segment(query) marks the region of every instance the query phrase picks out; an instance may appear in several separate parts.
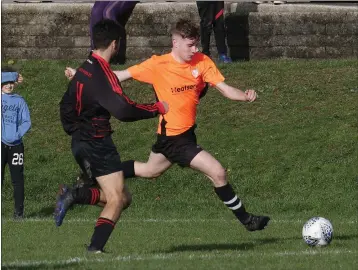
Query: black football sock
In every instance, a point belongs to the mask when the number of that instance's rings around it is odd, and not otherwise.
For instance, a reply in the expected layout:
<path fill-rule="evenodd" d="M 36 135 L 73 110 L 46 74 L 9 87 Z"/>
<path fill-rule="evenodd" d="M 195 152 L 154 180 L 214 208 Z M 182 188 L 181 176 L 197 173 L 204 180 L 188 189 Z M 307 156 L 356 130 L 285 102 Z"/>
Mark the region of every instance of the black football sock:
<path fill-rule="evenodd" d="M 113 221 L 106 218 L 99 217 L 95 226 L 94 232 L 91 239 L 91 243 L 89 247 L 89 249 L 102 250 L 107 242 L 114 228 L 115 224 Z"/>
<path fill-rule="evenodd" d="M 130 160 L 122 162 L 122 166 L 124 177 L 125 179 L 130 178 L 131 178 L 135 177 L 134 160 Z"/>
<path fill-rule="evenodd" d="M 250 215 L 248 212 L 246 212 L 245 208 L 240 199 L 238 198 L 230 184 L 226 184 L 225 186 L 215 188 L 215 191 L 218 196 L 224 203 L 229 209 L 231 209 L 235 216 L 239 219 L 242 224 L 246 224 L 248 222 Z"/>
<path fill-rule="evenodd" d="M 100 198 L 100 189 L 96 188 L 91 188 L 84 186 L 85 187 L 77 188 L 73 189 L 72 194 L 74 197 L 74 203 L 79 204 L 95 205 L 99 202 Z"/>

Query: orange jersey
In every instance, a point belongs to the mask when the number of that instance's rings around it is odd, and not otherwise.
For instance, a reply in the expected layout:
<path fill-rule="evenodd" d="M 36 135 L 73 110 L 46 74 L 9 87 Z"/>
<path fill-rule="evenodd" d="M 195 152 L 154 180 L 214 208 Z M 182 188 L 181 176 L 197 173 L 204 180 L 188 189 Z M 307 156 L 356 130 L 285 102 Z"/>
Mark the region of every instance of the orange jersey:
<path fill-rule="evenodd" d="M 209 57 L 201 53 L 196 53 L 190 62 L 186 63 L 180 63 L 176 61 L 170 53 L 160 56 L 154 56 L 140 64 L 130 67 L 128 70 L 133 78 L 139 81 L 148 83 L 153 85 L 156 94 L 159 101 L 166 101 L 169 105 L 169 112 L 163 116 L 160 116 L 158 128 L 158 133 L 163 135 L 172 136 L 180 134 L 184 132 L 194 125 L 196 120 L 197 106 L 199 103 L 199 96 L 205 85 L 205 83 L 209 83 L 214 86 L 225 79 Z"/>

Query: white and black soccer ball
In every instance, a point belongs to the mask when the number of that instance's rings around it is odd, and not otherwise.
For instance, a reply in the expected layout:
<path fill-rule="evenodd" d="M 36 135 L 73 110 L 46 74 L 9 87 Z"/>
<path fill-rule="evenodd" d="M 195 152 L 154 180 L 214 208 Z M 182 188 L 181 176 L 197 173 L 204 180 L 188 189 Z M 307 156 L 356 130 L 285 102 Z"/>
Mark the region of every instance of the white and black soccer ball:
<path fill-rule="evenodd" d="M 302 234 L 304 241 L 310 246 L 325 246 L 329 244 L 332 240 L 333 234 L 333 227 L 330 221 L 322 217 L 315 217 L 311 218 L 305 223 L 303 227 Z"/>

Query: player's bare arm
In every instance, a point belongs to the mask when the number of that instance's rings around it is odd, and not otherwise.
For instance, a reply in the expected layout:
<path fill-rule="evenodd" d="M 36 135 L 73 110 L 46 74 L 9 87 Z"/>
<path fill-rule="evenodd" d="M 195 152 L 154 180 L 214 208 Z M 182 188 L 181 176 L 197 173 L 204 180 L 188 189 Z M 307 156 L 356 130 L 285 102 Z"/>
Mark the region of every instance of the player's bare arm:
<path fill-rule="evenodd" d="M 121 71 L 113 71 L 119 80 L 121 82 L 122 82 L 128 79 L 133 78 L 128 70 L 123 70 Z M 66 67 L 65 72 L 65 76 L 69 79 L 67 80 L 72 80 L 77 70 L 73 68 L 69 67 Z"/>
<path fill-rule="evenodd" d="M 249 90 L 243 91 L 229 85 L 224 82 L 223 82 L 216 84 L 216 88 L 220 91 L 221 94 L 229 99 L 239 101 L 244 101 L 253 102 L 257 97 L 257 93 L 253 90 Z"/>
<path fill-rule="evenodd" d="M 124 70 L 120 71 L 113 71 L 119 80 L 121 82 L 122 82 L 128 79 L 132 78 L 132 77 L 129 71 L 127 70 Z"/>

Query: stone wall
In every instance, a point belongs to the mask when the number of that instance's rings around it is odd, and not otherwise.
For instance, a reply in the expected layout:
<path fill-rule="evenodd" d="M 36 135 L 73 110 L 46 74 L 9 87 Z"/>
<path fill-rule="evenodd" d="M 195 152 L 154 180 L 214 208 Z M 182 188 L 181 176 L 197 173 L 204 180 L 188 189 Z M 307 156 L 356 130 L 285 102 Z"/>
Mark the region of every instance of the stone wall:
<path fill-rule="evenodd" d="M 229 50 L 233 59 L 257 59 L 282 57 L 297 58 L 325 58 L 358 57 L 358 7 L 338 8 L 319 7 L 307 9 L 307 5 L 284 6 L 280 7 L 257 5 L 249 3 L 226 3 L 226 20 Z M 88 53 L 90 44 L 89 35 L 89 17 L 92 3 L 64 4 L 45 3 L 41 4 L 2 4 L 2 59 L 83 59 Z M 128 40 L 127 59 L 136 60 L 147 58 L 152 55 L 170 51 L 171 43 L 169 33 L 172 24 L 180 17 L 191 19 L 198 23 L 199 19 L 195 3 L 140 3 L 136 7 L 127 25 Z M 212 51 L 215 57 L 214 41 Z"/>

